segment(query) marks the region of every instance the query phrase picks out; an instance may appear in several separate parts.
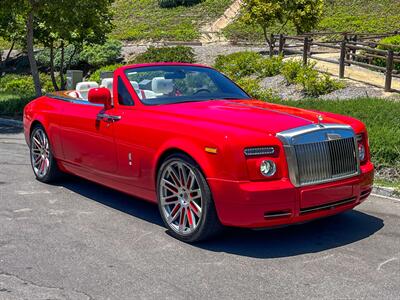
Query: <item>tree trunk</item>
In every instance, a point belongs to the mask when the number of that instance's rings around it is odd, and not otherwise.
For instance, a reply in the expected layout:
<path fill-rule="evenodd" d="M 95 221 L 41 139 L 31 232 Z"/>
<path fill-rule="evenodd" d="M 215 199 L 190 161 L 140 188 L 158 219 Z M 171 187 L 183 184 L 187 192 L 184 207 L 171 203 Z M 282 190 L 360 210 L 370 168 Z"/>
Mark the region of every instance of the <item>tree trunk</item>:
<path fill-rule="evenodd" d="M 60 50 L 61 48 L 61 52 L 60 69 L 60 82 L 61 90 L 65 90 L 65 86 L 64 69 L 64 41 L 61 41 Z"/>
<path fill-rule="evenodd" d="M 9 61 L 8 60 L 10 57 L 12 51 L 15 45 L 15 41 L 13 41 L 11 46 L 9 50 L 5 59 L 5 61 Z"/>
<path fill-rule="evenodd" d="M 50 74 L 53 86 L 56 91 L 60 90 L 59 89 L 55 76 L 54 65 L 54 47 L 53 42 L 51 42 L 50 47 Z"/>
<path fill-rule="evenodd" d="M 27 52 L 29 60 L 31 72 L 33 79 L 35 88 L 36 96 L 38 97 L 42 95 L 41 86 L 38 69 L 36 60 L 34 54 L 34 46 L 33 25 L 33 11 L 30 11 L 30 12 L 28 16 L 26 25 L 27 27 L 27 35 L 26 39 L 27 47 Z"/>
<path fill-rule="evenodd" d="M 270 40 L 268 36 L 267 30 L 264 26 L 263 29 L 263 34 L 266 42 L 269 49 L 269 56 L 272 57 L 273 55 L 273 51 L 272 40 Z"/>
<path fill-rule="evenodd" d="M 77 51 L 77 47 L 74 45 L 73 44 L 74 49 L 70 57 L 69 58 L 68 62 L 66 66 L 66 70 L 69 70 L 71 66 L 72 62 L 73 59 Z"/>

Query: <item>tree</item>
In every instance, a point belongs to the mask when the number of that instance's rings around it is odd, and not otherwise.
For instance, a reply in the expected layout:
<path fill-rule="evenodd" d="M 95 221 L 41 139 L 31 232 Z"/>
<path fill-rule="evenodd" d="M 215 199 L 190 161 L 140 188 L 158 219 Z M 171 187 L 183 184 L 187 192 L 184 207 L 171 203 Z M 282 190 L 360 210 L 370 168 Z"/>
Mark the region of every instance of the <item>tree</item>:
<path fill-rule="evenodd" d="M 23 32 L 32 75 L 35 85 L 35 89 L 37 96 L 41 95 L 41 87 L 38 69 L 34 53 L 34 44 L 38 43 L 50 48 L 52 55 L 52 62 L 54 59 L 54 47 L 60 47 L 62 55 L 60 75 L 61 81 L 61 88 L 65 86 L 64 71 L 65 64 L 64 57 L 64 50 L 66 45 L 71 44 L 81 46 L 85 43 L 101 43 L 105 41 L 106 35 L 112 28 L 110 8 L 113 0 L 18 0 L 9 1 L 5 0 L 0 0 L 0 36 L 8 39 L 15 28 L 7 27 L 6 21 L 3 16 L 18 21 L 18 24 L 24 24 L 23 28 Z M 53 66 L 52 76 L 53 82 L 56 85 Z"/>
<path fill-rule="evenodd" d="M 81 50 L 85 44 L 101 44 L 105 42 L 106 38 L 106 34 L 110 32 L 112 28 L 110 8 L 113 0 L 71 0 L 67 1 L 61 0 L 48 1 L 45 8 L 39 16 L 38 33 L 37 32 L 38 39 L 44 46 L 50 50 L 50 72 L 54 87 L 57 91 L 58 87 L 56 82 L 54 72 L 55 68 L 54 66 L 55 46 L 60 50 L 61 56 L 59 68 L 60 80 L 60 88 L 65 89 L 65 78 L 64 73 L 71 63 L 75 54 Z M 65 49 L 68 45 L 72 46 L 74 50 L 66 62 Z"/>
<path fill-rule="evenodd" d="M 270 56 L 272 56 L 275 42 L 271 28 L 277 25 L 280 25 L 280 29 L 275 33 L 280 33 L 290 21 L 295 27 L 298 34 L 301 34 L 315 28 L 322 16 L 324 1 L 322 0 L 244 0 L 244 12 L 243 17 L 245 22 L 257 25 L 262 28 L 264 37 L 269 47 Z"/>
<path fill-rule="evenodd" d="M 244 13 L 243 17 L 245 22 L 251 24 L 255 24 L 261 27 L 263 32 L 264 37 L 269 47 L 270 51 L 270 56 L 274 55 L 273 54 L 273 46 L 274 42 L 273 35 L 268 30 L 278 22 L 282 22 L 284 15 L 284 1 L 280 0 L 244 0 Z"/>
<path fill-rule="evenodd" d="M 288 21 L 292 22 L 296 29 L 298 35 L 308 32 L 315 28 L 321 19 L 323 14 L 324 2 L 323 0 L 287 0 L 286 3 L 287 15 L 286 17 Z"/>

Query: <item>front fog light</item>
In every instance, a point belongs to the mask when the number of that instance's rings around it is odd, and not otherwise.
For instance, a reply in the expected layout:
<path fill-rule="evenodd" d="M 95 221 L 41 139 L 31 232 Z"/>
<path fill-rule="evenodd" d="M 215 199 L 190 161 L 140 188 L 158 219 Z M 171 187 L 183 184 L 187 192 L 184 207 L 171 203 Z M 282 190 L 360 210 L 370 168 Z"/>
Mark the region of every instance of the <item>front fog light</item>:
<path fill-rule="evenodd" d="M 366 153 L 364 145 L 360 143 L 361 144 L 358 144 L 359 157 L 360 161 L 364 161 L 366 156 Z"/>
<path fill-rule="evenodd" d="M 269 160 L 263 160 L 260 166 L 260 170 L 262 175 L 267 177 L 271 177 L 271 176 L 275 175 L 276 171 L 276 165 L 273 161 Z"/>

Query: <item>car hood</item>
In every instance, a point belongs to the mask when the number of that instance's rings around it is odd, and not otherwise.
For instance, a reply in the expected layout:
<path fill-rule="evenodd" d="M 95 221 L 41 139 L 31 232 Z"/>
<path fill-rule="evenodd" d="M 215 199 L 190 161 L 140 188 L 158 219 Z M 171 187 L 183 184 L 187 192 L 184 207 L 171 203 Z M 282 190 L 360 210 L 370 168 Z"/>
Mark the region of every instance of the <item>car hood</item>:
<path fill-rule="evenodd" d="M 322 116 L 323 120 L 322 123 L 334 123 L 343 124 L 344 122 L 338 119 L 320 112 L 307 110 L 255 100 L 211 100 L 209 101 L 191 102 L 165 105 L 161 105 L 154 108 L 159 112 L 165 114 L 165 113 L 193 120 L 205 121 L 218 124 L 271 133 L 277 133 L 294 128 L 308 125 L 319 122 L 318 117 Z"/>

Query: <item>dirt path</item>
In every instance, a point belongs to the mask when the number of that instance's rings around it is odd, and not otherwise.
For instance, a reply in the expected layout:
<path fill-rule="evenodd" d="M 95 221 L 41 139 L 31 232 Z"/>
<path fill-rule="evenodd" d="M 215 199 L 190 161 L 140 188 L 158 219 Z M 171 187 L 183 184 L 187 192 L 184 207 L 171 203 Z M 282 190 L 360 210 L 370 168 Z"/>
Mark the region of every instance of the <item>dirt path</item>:
<path fill-rule="evenodd" d="M 374 71 L 368 69 L 353 65 L 349 66 L 346 66 L 345 73 L 345 77 L 352 80 L 357 81 L 382 88 L 385 84 L 385 75 L 382 73 Z M 335 76 L 338 76 L 340 66 L 332 63 L 314 60 L 310 59 L 318 64 L 315 66 L 321 71 L 326 72 Z M 333 59 L 339 59 L 339 53 L 327 53 L 325 54 L 319 54 L 314 56 L 319 57 Z M 400 91 L 400 78 L 393 78 L 392 85 L 392 89 Z M 386 93 L 389 95 L 392 93 Z"/>
<path fill-rule="evenodd" d="M 223 15 L 214 22 L 206 25 L 201 29 L 202 35 L 200 39 L 201 43 L 205 43 L 222 42 L 226 41 L 224 37 L 221 36 L 220 32 L 233 21 L 238 14 L 240 10 L 242 4 L 242 0 L 235 0 L 231 5 L 224 13 Z"/>

